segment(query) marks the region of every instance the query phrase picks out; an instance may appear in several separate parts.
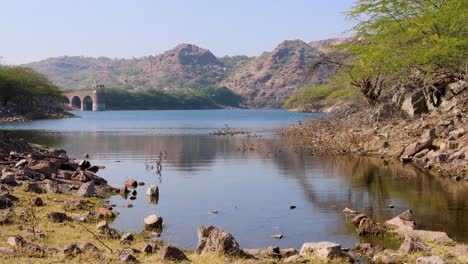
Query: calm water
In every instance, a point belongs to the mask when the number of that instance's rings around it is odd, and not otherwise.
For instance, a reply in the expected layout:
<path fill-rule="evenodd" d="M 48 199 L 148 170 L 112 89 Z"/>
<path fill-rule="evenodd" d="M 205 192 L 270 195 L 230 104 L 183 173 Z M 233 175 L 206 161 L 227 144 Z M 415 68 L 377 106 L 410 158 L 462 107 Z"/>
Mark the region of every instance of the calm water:
<path fill-rule="evenodd" d="M 83 153 L 90 153 L 92 163 L 107 166 L 97 174 L 108 180 L 112 185 L 121 186 L 126 179 L 131 178 L 145 182 L 146 186 L 138 187 L 137 200 L 132 201 L 119 196 L 110 198 L 120 213 L 112 225 L 124 231 L 138 231 L 143 229 L 143 218 L 153 212 L 164 217 L 164 231 L 161 237 L 164 241 L 188 248 L 195 248 L 197 239 L 196 230 L 199 225 L 215 225 L 232 233 L 243 247 L 265 247 L 271 245 L 299 248 L 304 242 L 328 240 L 341 243 L 346 246 L 352 246 L 357 240 L 354 230 L 345 220 L 341 212 L 345 206 L 363 211 L 381 222 L 408 208 L 414 209 L 417 224 L 422 228 L 445 231 L 460 241 L 468 241 L 468 186 L 464 183 L 455 183 L 430 177 L 408 166 L 404 168 L 398 165 L 385 165 L 379 160 L 371 159 L 331 158 L 313 157 L 305 153 L 290 148 L 273 130 L 304 119 L 318 116 L 269 110 L 203 110 L 199 111 L 127 111 L 105 112 L 76 112 L 82 119 L 51 120 L 9 125 L 4 125 L 2 129 L 14 129 L 16 135 L 32 139 L 37 142 L 67 149 L 72 154 L 80 157 Z M 214 129 L 222 127 L 226 124 L 235 128 L 245 128 L 262 137 L 217 137 L 207 135 Z M 144 195 L 149 184 L 157 184 L 160 189 L 159 201 L 148 201 Z M 152 167 L 159 154 L 163 152 L 163 169 L 160 177 Z M 273 234 L 283 234 L 284 238 L 280 240 L 272 239 Z M 297 209 L 291 210 L 287 207 L 291 204 L 297 205 Z M 389 204 L 396 205 L 392 210 L 385 207 Z M 218 210 L 220 214 L 212 214 L 210 210 Z M 126 207 L 130 202 L 134 208 Z"/>

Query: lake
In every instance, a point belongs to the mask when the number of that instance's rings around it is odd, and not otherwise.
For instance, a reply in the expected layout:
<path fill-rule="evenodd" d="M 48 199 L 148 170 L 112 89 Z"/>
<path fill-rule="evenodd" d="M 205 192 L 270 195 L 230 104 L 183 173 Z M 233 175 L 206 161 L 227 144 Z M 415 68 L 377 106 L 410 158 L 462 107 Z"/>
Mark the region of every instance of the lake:
<path fill-rule="evenodd" d="M 155 213 L 164 217 L 164 228 L 161 239 L 168 243 L 193 249 L 197 242 L 197 226 L 202 225 L 215 225 L 232 233 L 243 248 L 275 246 L 300 248 L 303 242 L 320 241 L 338 242 L 349 248 L 359 240 L 352 226 L 347 223 L 341 211 L 345 206 L 364 212 L 378 221 L 384 221 L 409 208 L 413 210 L 418 228 L 444 231 L 457 240 L 468 242 L 468 195 L 466 184 L 436 178 L 425 174 L 410 165 L 404 167 L 397 163 L 385 164 L 380 159 L 317 157 L 291 146 L 276 131 L 293 123 L 323 116 L 319 114 L 294 113 L 278 110 L 177 110 L 171 111 L 131 111 L 73 112 L 83 118 L 39 121 L 0 125 L 0 128 L 35 142 L 62 148 L 79 158 L 85 153 L 89 153 L 92 164 L 106 166 L 97 174 L 108 180 L 111 185 L 120 187 L 126 179 L 133 178 L 146 184 L 137 188 L 137 199 L 133 200 L 117 195 L 110 198 L 111 203 L 117 205 L 115 209 L 120 213 L 111 225 L 121 230 L 134 232 L 144 229 L 143 217 Z M 210 132 L 225 126 L 251 131 L 251 135 L 223 136 L 210 136 Z M 148 200 L 144 195 L 148 185 L 159 185 L 160 196 L 158 201 Z M 155 168 L 161 154 L 163 171 L 158 175 Z M 283 239 L 277 240 L 271 237 L 276 234 L 284 235 Z M 295 205 L 296 209 L 289 209 L 289 205 Z"/>

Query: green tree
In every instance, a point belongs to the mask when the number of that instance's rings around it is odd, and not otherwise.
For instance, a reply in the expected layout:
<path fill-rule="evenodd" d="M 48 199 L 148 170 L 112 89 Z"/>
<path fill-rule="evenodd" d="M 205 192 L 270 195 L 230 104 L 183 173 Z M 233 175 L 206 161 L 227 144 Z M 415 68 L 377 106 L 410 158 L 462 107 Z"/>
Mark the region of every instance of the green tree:
<path fill-rule="evenodd" d="M 11 105 L 19 110 L 24 111 L 32 110 L 35 106 L 43 104 L 45 105 L 58 103 L 61 99 L 61 92 L 59 88 L 51 83 L 45 76 L 28 68 L 16 66 L 0 66 L 0 101 L 3 106 Z"/>
<path fill-rule="evenodd" d="M 376 101 L 386 85 L 386 79 L 401 80 L 406 76 L 418 75 L 421 79 L 428 78 L 438 72 L 459 72 L 465 70 L 468 51 L 467 33 L 468 29 L 468 1 L 461 0 L 358 0 L 352 9 L 348 12 L 348 16 L 357 23 L 352 30 L 356 35 L 355 40 L 351 43 L 339 46 L 350 56 L 343 66 L 345 71 L 349 76 L 353 85 L 360 87 L 363 93 L 371 103 Z"/>

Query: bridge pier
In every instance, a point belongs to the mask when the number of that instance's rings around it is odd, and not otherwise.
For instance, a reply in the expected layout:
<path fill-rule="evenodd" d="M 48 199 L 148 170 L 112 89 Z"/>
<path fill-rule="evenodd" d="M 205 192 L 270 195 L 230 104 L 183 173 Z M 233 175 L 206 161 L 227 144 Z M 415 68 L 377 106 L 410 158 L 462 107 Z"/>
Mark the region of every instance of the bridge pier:
<path fill-rule="evenodd" d="M 90 110 L 95 111 L 105 111 L 106 107 L 105 100 L 105 85 L 99 85 L 95 84 L 93 87 L 93 93 L 67 93 L 63 95 L 68 99 L 70 107 L 74 108 L 78 108 L 82 111 Z M 86 105 L 88 104 L 91 99 L 91 105 L 90 109 L 86 109 Z"/>

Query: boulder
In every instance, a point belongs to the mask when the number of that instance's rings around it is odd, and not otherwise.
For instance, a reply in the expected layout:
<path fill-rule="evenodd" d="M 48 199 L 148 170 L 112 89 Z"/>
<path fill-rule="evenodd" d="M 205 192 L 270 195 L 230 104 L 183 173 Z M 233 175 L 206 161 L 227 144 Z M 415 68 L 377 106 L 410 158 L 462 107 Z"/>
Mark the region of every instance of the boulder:
<path fill-rule="evenodd" d="M 300 255 L 305 256 L 314 256 L 322 258 L 329 258 L 338 257 L 342 256 L 341 245 L 339 244 L 334 243 L 330 242 L 319 242 L 317 243 L 304 243 L 302 246 L 300 251 Z"/>
<path fill-rule="evenodd" d="M 9 184 L 16 183 L 16 176 L 14 172 L 6 171 L 8 170 L 3 170 L 1 175 L 0 180 L 1 182 Z"/>
<path fill-rule="evenodd" d="M 347 216 L 357 215 L 359 213 L 356 211 L 346 207 L 342 212 Z"/>
<path fill-rule="evenodd" d="M 68 217 L 65 213 L 57 212 L 51 212 L 47 214 L 48 219 L 55 223 L 61 223 L 68 219 Z"/>
<path fill-rule="evenodd" d="M 200 226 L 198 229 L 198 244 L 196 249 L 197 253 L 202 254 L 211 252 L 215 252 L 230 256 L 237 256 L 243 254 L 239 247 L 239 245 L 235 238 L 229 233 L 213 226 Z"/>
<path fill-rule="evenodd" d="M 359 225 L 362 219 L 368 218 L 367 217 L 367 216 L 363 214 L 360 214 L 356 215 L 353 219 L 352 217 L 351 222 L 355 227 L 359 227 Z"/>
<path fill-rule="evenodd" d="M 104 179 L 91 172 L 87 171 L 77 171 L 71 176 L 71 180 L 76 181 L 85 182 L 94 181 L 95 185 L 106 185 L 107 183 L 108 182 Z"/>
<path fill-rule="evenodd" d="M 153 253 L 153 246 L 150 244 L 146 244 L 142 247 L 141 251 L 147 254 L 149 254 Z"/>
<path fill-rule="evenodd" d="M 34 170 L 34 171 L 42 173 L 47 177 L 51 177 L 52 175 L 56 175 L 60 166 L 60 165 L 57 164 L 60 162 L 45 161 L 41 161 L 36 164 L 32 166 L 30 166 L 30 169 Z"/>
<path fill-rule="evenodd" d="M 391 219 L 386 221 L 385 224 L 386 224 L 399 229 L 414 229 L 415 225 L 415 222 L 413 221 L 412 212 L 411 210 L 408 210 Z"/>
<path fill-rule="evenodd" d="M 136 188 L 138 186 L 138 182 L 136 180 L 132 179 L 129 179 L 125 181 L 124 184 L 126 186 L 132 188 Z"/>
<path fill-rule="evenodd" d="M 40 197 L 36 197 L 32 199 L 32 203 L 33 205 L 38 207 L 43 206 L 43 201 Z"/>
<path fill-rule="evenodd" d="M 163 218 L 155 214 L 153 214 L 144 218 L 144 223 L 146 227 L 154 229 L 161 229 L 162 227 L 163 222 Z"/>
<path fill-rule="evenodd" d="M 94 195 L 95 193 L 95 185 L 94 181 L 90 181 L 81 185 L 76 194 L 76 195 L 84 197 L 90 197 Z"/>
<path fill-rule="evenodd" d="M 436 130 L 435 128 L 432 128 L 425 130 L 423 134 L 422 135 L 422 141 L 427 141 L 432 140 L 436 138 Z"/>
<path fill-rule="evenodd" d="M 396 253 L 390 253 L 383 252 L 376 254 L 372 259 L 375 263 L 390 264 L 404 263 L 405 262 L 401 261 L 402 256 L 400 254 Z"/>
<path fill-rule="evenodd" d="M 437 256 L 427 256 L 425 257 L 421 257 L 417 258 L 416 263 L 417 264 L 444 264 L 446 263 L 441 257 Z"/>
<path fill-rule="evenodd" d="M 403 111 L 409 115 L 409 116 L 413 117 L 420 114 L 425 113 L 428 111 L 428 107 L 425 99 L 424 94 L 422 91 L 416 91 L 411 93 L 407 93 L 404 97 L 400 107 L 402 111 Z"/>
<path fill-rule="evenodd" d="M 295 255 L 288 257 L 283 260 L 283 263 L 300 263 L 302 258 L 302 256 L 298 255 Z"/>
<path fill-rule="evenodd" d="M 101 233 L 103 233 L 109 228 L 107 222 L 104 220 L 100 221 L 96 226 L 97 230 Z"/>
<path fill-rule="evenodd" d="M 172 261 L 176 262 L 185 261 L 189 261 L 189 260 L 186 256 L 181 250 L 176 247 L 172 246 L 164 246 L 160 251 L 160 256 L 161 260 L 166 261 Z"/>
<path fill-rule="evenodd" d="M 121 242 L 126 241 L 133 241 L 134 239 L 134 237 L 132 233 L 126 233 L 124 234 L 123 234 L 121 238 Z"/>
<path fill-rule="evenodd" d="M 91 172 L 96 173 L 99 171 L 99 167 L 97 166 L 93 166 L 95 165 L 92 166 L 86 169 Z"/>
<path fill-rule="evenodd" d="M 357 228 L 358 235 L 362 236 L 369 235 L 375 235 L 383 233 L 387 230 L 385 226 L 377 222 L 376 222 L 369 218 L 364 218 L 359 222 L 359 226 Z"/>
<path fill-rule="evenodd" d="M 87 169 L 91 167 L 91 163 L 87 160 L 83 160 L 79 162 L 78 165 L 81 170 L 83 170 Z"/>
<path fill-rule="evenodd" d="M 294 248 L 288 248 L 284 249 L 281 249 L 280 252 L 282 258 L 286 258 L 291 256 L 296 255 L 298 254 L 297 250 Z"/>
<path fill-rule="evenodd" d="M 445 96 L 447 100 L 449 100 L 455 96 L 459 94 L 464 90 L 465 90 L 467 86 L 467 82 L 463 80 L 459 80 L 459 81 L 452 83 L 448 84 L 446 88 L 446 94 Z"/>
<path fill-rule="evenodd" d="M 16 168 L 25 166 L 28 162 L 27 159 L 23 159 L 19 161 L 15 164 L 14 168 L 15 167 Z"/>
<path fill-rule="evenodd" d="M 410 236 L 418 238 L 422 240 L 432 241 L 441 244 L 452 243 L 453 241 L 445 232 L 437 231 L 417 230 L 401 228 L 396 231 L 404 235 L 410 235 Z"/>
<path fill-rule="evenodd" d="M 405 235 L 405 239 L 404 242 L 400 245 L 399 252 L 403 254 L 410 254 L 418 251 L 422 251 L 425 252 L 430 251 L 430 248 L 427 246 L 421 241 L 420 240 L 409 235 Z"/>
<path fill-rule="evenodd" d="M 98 218 L 114 218 L 115 216 L 116 215 L 112 212 L 111 208 L 105 206 L 95 207 L 95 213 Z"/>
<path fill-rule="evenodd" d="M 122 251 L 120 252 L 119 253 L 117 259 L 117 263 L 138 263 L 138 261 L 135 256 L 133 256 L 130 252 Z"/>
<path fill-rule="evenodd" d="M 150 186 L 149 186 L 146 192 L 146 195 L 149 196 L 159 196 L 159 190 L 158 186 L 152 185 Z"/>
<path fill-rule="evenodd" d="M 20 247 L 26 244 L 27 243 L 22 236 L 11 236 L 7 238 L 7 244 L 8 244 L 14 247 Z"/>
<path fill-rule="evenodd" d="M 457 139 L 461 137 L 465 134 L 465 130 L 462 128 L 459 129 L 450 131 L 449 134 L 449 135 L 455 137 L 453 138 Z"/>
<path fill-rule="evenodd" d="M 430 139 L 431 140 L 422 141 L 413 143 L 405 147 L 401 156 L 401 160 L 405 160 L 410 158 L 416 154 L 424 149 L 430 148 L 432 145 L 432 140 Z"/>
<path fill-rule="evenodd" d="M 13 205 L 11 200 L 9 199 L 4 195 L 0 195 L 0 209 L 5 209 L 11 207 Z"/>

